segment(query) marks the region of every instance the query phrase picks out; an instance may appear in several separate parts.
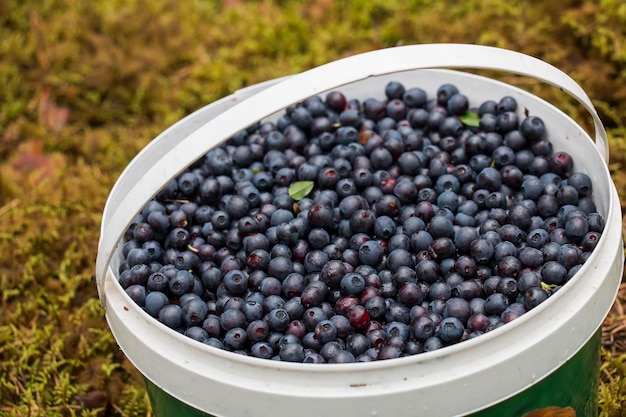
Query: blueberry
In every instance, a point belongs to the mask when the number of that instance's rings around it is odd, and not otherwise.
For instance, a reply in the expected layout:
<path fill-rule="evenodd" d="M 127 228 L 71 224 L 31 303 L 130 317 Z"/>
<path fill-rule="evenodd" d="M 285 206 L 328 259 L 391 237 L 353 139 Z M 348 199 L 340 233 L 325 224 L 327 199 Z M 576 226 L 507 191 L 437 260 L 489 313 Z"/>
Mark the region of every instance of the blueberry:
<path fill-rule="evenodd" d="M 505 134 L 511 131 L 515 130 L 519 128 L 519 120 L 515 112 L 509 111 L 504 111 L 506 112 L 499 113 L 496 118 L 496 130 L 498 133 Z"/>
<path fill-rule="evenodd" d="M 531 310 L 544 301 L 548 298 L 548 293 L 544 289 L 539 286 L 534 286 L 536 287 L 531 287 L 525 291 L 524 296 L 523 303 L 524 301 L 524 306 L 527 310 Z"/>
<path fill-rule="evenodd" d="M 184 322 L 183 313 L 181 307 L 177 305 L 173 304 L 167 304 L 161 308 L 161 309 L 158 313 L 158 320 L 167 326 L 173 329 L 177 329 L 181 327 Z"/>
<path fill-rule="evenodd" d="M 450 98 L 454 95 L 459 93 L 458 89 L 454 84 L 445 83 L 438 87 L 436 94 L 437 103 L 441 106 L 446 106 Z"/>
<path fill-rule="evenodd" d="M 434 335 L 437 327 L 435 323 L 432 319 L 427 316 L 423 315 L 415 318 L 411 321 L 410 326 L 410 330 L 413 337 L 417 340 L 424 342 Z"/>
<path fill-rule="evenodd" d="M 247 346 L 248 340 L 246 330 L 240 327 L 236 327 L 227 331 L 224 337 L 224 346 L 230 350 L 236 350 L 243 349 Z"/>
<path fill-rule="evenodd" d="M 326 361 L 323 356 L 322 356 L 318 353 L 314 351 L 310 352 L 305 352 L 305 355 L 302 362 L 305 363 L 318 363 L 316 364 L 322 363 L 326 363 Z"/>
<path fill-rule="evenodd" d="M 379 296 L 374 296 L 367 300 L 364 305 L 370 319 L 375 320 L 379 320 L 385 317 L 386 313 L 387 306 L 383 297 Z"/>
<path fill-rule="evenodd" d="M 337 91 L 332 91 L 327 94 L 325 98 L 325 102 L 328 108 L 336 112 L 342 111 L 346 108 L 347 104 L 347 99 L 345 95 L 341 92 Z"/>
<path fill-rule="evenodd" d="M 368 240 L 359 246 L 358 251 L 359 260 L 364 264 L 374 266 L 379 264 L 384 256 L 384 251 L 379 241 L 372 240 Z"/>
<path fill-rule="evenodd" d="M 151 291 L 145 295 L 144 308 L 151 316 L 156 317 L 158 316 L 159 312 L 163 307 L 169 303 L 169 299 L 165 293 L 158 291 Z"/>
<path fill-rule="evenodd" d="M 273 258 L 282 257 L 291 258 L 292 254 L 291 250 L 288 245 L 282 244 L 276 244 L 271 247 L 270 252 L 270 256 L 273 260 Z M 269 265 L 269 260 L 268 262 L 268 267 Z"/>
<path fill-rule="evenodd" d="M 495 247 L 488 239 L 480 238 L 476 239 L 470 243 L 469 251 L 471 256 L 475 259 L 478 264 L 485 264 L 491 260 L 495 253 Z"/>
<path fill-rule="evenodd" d="M 450 296 L 462 298 L 469 301 L 477 299 L 480 297 L 482 290 L 482 285 L 476 280 L 465 280 L 455 285 L 451 288 L 450 292 Z"/>
<path fill-rule="evenodd" d="M 528 246 L 521 249 L 519 255 L 519 260 L 521 264 L 522 268 L 532 268 L 530 269 L 538 268 L 543 262 L 543 255 L 541 251 L 537 248 Z"/>
<path fill-rule="evenodd" d="M 399 98 L 395 98 L 388 101 L 386 107 L 386 115 L 394 121 L 398 121 L 404 119 L 406 115 L 407 107 L 405 103 Z M 385 130 L 379 127 L 379 130 L 381 131 Z"/>
<path fill-rule="evenodd" d="M 439 264 L 435 261 L 430 259 L 425 259 L 416 264 L 416 269 L 417 275 L 420 279 L 428 283 L 432 283 L 436 281 L 440 276 L 440 268 Z"/>
<path fill-rule="evenodd" d="M 564 284 L 567 276 L 567 269 L 561 264 L 558 261 L 552 260 L 544 263 L 540 271 L 542 278 L 543 282 L 549 285 L 560 285 Z"/>
<path fill-rule="evenodd" d="M 453 222 L 445 216 L 438 215 L 431 218 L 426 227 L 427 232 L 431 235 L 433 239 L 446 238 L 453 238 L 455 234 Z"/>
<path fill-rule="evenodd" d="M 318 250 L 314 250 L 306 254 L 304 261 L 304 267 L 307 272 L 311 273 L 316 272 L 320 272 L 323 267 L 325 263 L 329 261 L 329 256 L 325 252 Z"/>
<path fill-rule="evenodd" d="M 281 308 L 273 308 L 267 315 L 267 322 L 271 330 L 281 332 L 285 331 L 289 323 L 290 319 L 289 315 L 285 309 Z"/>
<path fill-rule="evenodd" d="M 370 319 L 369 314 L 366 308 L 359 304 L 355 304 L 349 308 L 346 316 L 349 320 L 351 325 L 356 329 L 360 330 L 366 328 L 370 323 Z"/>
<path fill-rule="evenodd" d="M 500 315 L 507 308 L 509 304 L 509 300 L 507 296 L 501 293 L 496 292 L 488 296 L 485 301 L 485 312 L 489 315 Z"/>
<path fill-rule="evenodd" d="M 437 204 L 440 208 L 447 209 L 454 213 L 458 208 L 458 196 L 455 192 L 451 191 L 444 191 L 438 195 L 437 200 Z"/>
<path fill-rule="evenodd" d="M 406 90 L 403 95 L 402 98 L 406 105 L 410 108 L 417 108 L 421 107 L 425 105 L 427 101 L 427 96 L 426 92 L 422 89 L 417 87 L 413 87 Z"/>
<path fill-rule="evenodd" d="M 439 327 L 440 331 L 439 332 L 440 336 L 439 336 L 442 341 L 447 344 L 451 344 L 456 343 L 460 341 L 463 335 L 465 329 L 463 324 L 458 318 L 454 317 L 445 317 L 442 321 Z"/>
<path fill-rule="evenodd" d="M 517 226 L 511 223 L 507 223 L 500 227 L 498 231 L 499 236 L 503 241 L 507 241 L 512 243 L 517 246 L 518 246 L 527 240 L 527 234 L 521 229 Z"/>
<path fill-rule="evenodd" d="M 397 297 L 399 301 L 408 306 L 412 306 L 420 304 L 424 299 L 424 294 L 420 286 L 413 282 L 406 282 L 402 284 L 398 290 Z"/>
<path fill-rule="evenodd" d="M 589 231 L 581 240 L 581 245 L 584 251 L 590 252 L 594 250 L 598 243 L 601 236 L 602 235 L 598 232 L 594 231 Z"/>
<path fill-rule="evenodd" d="M 133 301 L 141 307 L 145 306 L 146 294 L 146 289 L 144 285 L 134 284 L 127 287 L 125 291 Z"/>
<path fill-rule="evenodd" d="M 512 277 L 516 278 L 523 266 L 517 256 L 505 256 L 498 262 L 496 268 L 496 272 L 500 275 L 504 277 Z"/>
<path fill-rule="evenodd" d="M 222 330 L 219 316 L 212 313 L 209 313 L 205 319 L 202 324 L 202 328 L 206 331 L 209 337 L 217 337 L 221 335 Z"/>
<path fill-rule="evenodd" d="M 143 264 L 148 264 L 152 260 L 152 256 L 148 250 L 144 248 L 138 247 L 134 247 L 128 251 L 128 253 L 126 257 L 126 261 L 127 265 L 131 268 L 136 265 Z"/>
<path fill-rule="evenodd" d="M 431 300 L 439 299 L 444 301 L 450 298 L 452 290 L 451 286 L 447 283 L 443 281 L 437 281 L 430 284 L 428 292 L 428 295 Z"/>
<path fill-rule="evenodd" d="M 365 280 L 360 274 L 354 273 L 348 273 L 341 279 L 340 284 L 340 289 L 343 294 L 357 295 L 361 293 L 365 287 Z"/>
<path fill-rule="evenodd" d="M 499 169 L 507 166 L 515 162 L 515 156 L 514 149 L 507 145 L 508 146 L 498 146 L 492 153 L 492 158 L 494 162 L 495 167 Z M 511 133 L 509 131 L 508 137 Z"/>
<path fill-rule="evenodd" d="M 440 260 L 453 257 L 456 252 L 456 248 L 451 238 L 445 237 L 440 237 L 433 240 L 427 249 L 428 254 L 430 258 L 436 260 Z"/>
<path fill-rule="evenodd" d="M 481 313 L 475 313 L 470 316 L 468 320 L 467 327 L 469 331 L 479 331 L 483 332 L 486 331 L 489 324 L 488 318 L 485 314 Z"/>
<path fill-rule="evenodd" d="M 262 341 L 260 341 L 255 343 L 251 346 L 250 351 L 251 355 L 258 358 L 267 359 L 271 359 L 274 355 L 274 350 L 271 345 Z"/>
<path fill-rule="evenodd" d="M 319 341 L 323 344 L 335 339 L 337 336 L 337 329 L 333 323 L 329 320 L 323 320 L 318 322 L 316 326 L 314 331 L 316 336 Z"/>
<path fill-rule="evenodd" d="M 474 276 L 476 272 L 477 267 L 477 263 L 475 259 L 470 256 L 466 255 L 462 255 L 455 261 L 455 271 L 464 277 L 468 278 Z"/>
<path fill-rule="evenodd" d="M 323 344 L 318 340 L 316 335 L 315 335 L 314 331 L 307 331 L 301 339 L 301 343 L 305 349 L 311 351 L 315 352 L 319 352 Z"/>
<path fill-rule="evenodd" d="M 587 174 L 580 172 L 574 172 L 567 178 L 567 184 L 575 188 L 578 193 L 580 197 L 585 197 L 590 195 L 592 188 L 592 183 L 590 178 Z"/>
<path fill-rule="evenodd" d="M 363 113 L 366 118 L 371 120 L 375 122 L 383 118 L 385 114 L 385 104 L 383 101 L 372 98 L 368 98 L 363 101 Z"/>
<path fill-rule="evenodd" d="M 501 320 L 504 324 L 514 320 L 518 318 L 526 312 L 526 308 L 525 308 L 524 304 L 518 303 L 513 303 L 508 306 L 501 314 Z"/>
<path fill-rule="evenodd" d="M 570 239 L 574 242 L 580 242 L 585 235 L 589 232 L 589 225 L 585 217 L 578 216 L 574 216 L 569 219 L 565 222 L 564 229 L 567 236 Z"/>
<path fill-rule="evenodd" d="M 327 284 L 321 281 L 313 281 L 306 286 L 301 295 L 301 301 L 302 305 L 306 308 L 319 306 L 323 302 L 327 295 L 329 291 Z"/>
<path fill-rule="evenodd" d="M 244 314 L 241 310 L 231 309 L 222 312 L 220 316 L 220 324 L 223 329 L 227 331 L 234 328 L 243 327 L 246 325 L 246 319 Z"/>
<path fill-rule="evenodd" d="M 350 334 L 346 339 L 346 351 L 350 352 L 355 358 L 364 353 L 368 350 L 371 346 L 369 339 L 362 334 L 356 333 L 354 334 Z"/>
<path fill-rule="evenodd" d="M 390 237 L 387 243 L 387 247 L 391 254 L 394 250 L 398 249 L 408 251 L 411 246 L 411 238 L 407 235 L 403 233 L 399 233 Z"/>
<path fill-rule="evenodd" d="M 355 357 L 350 351 L 346 350 L 340 350 L 329 356 L 328 361 L 328 363 L 351 363 L 356 362 L 356 358 Z"/>
<path fill-rule="evenodd" d="M 233 295 L 240 295 L 244 294 L 248 286 L 248 277 L 240 270 L 235 269 L 230 271 L 225 275 L 223 280 L 224 286 L 227 291 Z"/>
<path fill-rule="evenodd" d="M 324 311 L 320 307 L 314 306 L 315 307 L 310 307 L 306 309 L 303 315 L 302 319 L 308 331 L 313 331 L 318 322 L 324 320 L 328 319 L 328 317 Z"/>
<path fill-rule="evenodd" d="M 548 157 L 543 155 L 536 155 L 530 162 L 528 168 L 529 173 L 533 175 L 540 176 L 550 172 L 550 161 Z"/>
<path fill-rule="evenodd" d="M 396 196 L 400 203 L 404 204 L 409 203 L 415 202 L 418 192 L 416 187 L 414 183 L 408 180 L 403 180 L 396 183 L 393 190 L 393 194 Z"/>
<path fill-rule="evenodd" d="M 306 283 L 303 275 L 296 272 L 293 272 L 286 276 L 283 280 L 281 284 L 283 294 L 287 295 L 290 299 L 286 302 L 293 300 L 299 301 L 295 298 L 300 296 L 305 287 Z"/>
<path fill-rule="evenodd" d="M 268 274 L 282 281 L 284 278 L 294 271 L 294 265 L 292 260 L 287 256 L 280 255 L 272 258 L 269 263 L 267 269 Z"/>
<path fill-rule="evenodd" d="M 216 337 L 208 337 L 203 343 L 209 346 L 211 346 L 220 349 L 224 349 L 224 345 L 220 339 Z"/>
<path fill-rule="evenodd" d="M 193 339 L 200 342 L 204 342 L 208 338 L 208 334 L 202 327 L 196 326 L 191 326 L 185 330 L 184 335 Z"/>
<path fill-rule="evenodd" d="M 354 329 L 352 327 L 348 318 L 340 314 L 336 314 L 331 316 L 329 320 L 333 323 L 337 331 L 337 337 L 344 339 L 348 336 L 354 333 Z"/>
<path fill-rule="evenodd" d="M 589 230 L 595 232 L 601 233 L 603 230 L 605 225 L 605 221 L 602 215 L 598 213 L 591 213 L 587 215 L 587 221 L 589 225 Z"/>
<path fill-rule="evenodd" d="M 466 113 L 469 109 L 469 101 L 468 97 L 462 94 L 458 93 L 450 96 L 446 104 L 448 112 L 453 115 L 460 116 Z"/>
<path fill-rule="evenodd" d="M 547 194 L 543 194 L 538 197 L 537 203 L 537 208 L 538 214 L 545 218 L 551 217 L 556 215 L 559 210 L 559 206 L 558 201 L 554 195 Z"/>
<path fill-rule="evenodd" d="M 332 358 L 336 355 L 343 351 L 344 351 L 344 345 L 337 340 L 332 340 L 322 345 L 319 353 L 327 362 L 331 362 Z"/>
<path fill-rule="evenodd" d="M 537 141 L 543 138 L 546 130 L 545 125 L 542 119 L 534 115 L 530 115 L 523 120 L 520 126 L 520 130 L 523 135 L 530 141 Z"/>
<path fill-rule="evenodd" d="M 557 256 L 557 261 L 562 265 L 568 270 L 575 266 L 580 265 L 583 261 L 583 253 L 580 248 L 576 245 L 568 243 L 560 246 Z"/>
<path fill-rule="evenodd" d="M 441 339 L 437 337 L 434 336 L 429 338 L 423 343 L 423 348 L 425 352 L 433 351 L 444 347 L 444 345 Z"/>
<path fill-rule="evenodd" d="M 476 177 L 476 184 L 479 188 L 488 190 L 489 191 L 497 191 L 502 184 L 502 180 L 500 172 L 496 168 L 486 167 L 479 171 Z"/>
<path fill-rule="evenodd" d="M 204 321 L 206 317 L 208 312 L 208 308 L 205 302 L 202 299 L 198 298 L 190 301 L 186 303 L 182 306 L 182 311 L 184 320 L 187 326 L 196 326 L 200 325 Z"/>
<path fill-rule="evenodd" d="M 551 170 L 559 175 L 564 176 L 568 174 L 572 168 L 573 164 L 573 160 L 570 154 L 563 151 L 559 151 L 551 155 L 549 159 L 549 165 Z"/>
<path fill-rule="evenodd" d="M 390 100 L 403 98 L 405 94 L 406 90 L 403 84 L 397 81 L 389 81 L 384 88 L 385 96 Z"/>
<path fill-rule="evenodd" d="M 260 283 L 259 289 L 262 294 L 266 296 L 273 295 L 282 295 L 282 285 L 281 281 L 276 278 L 277 277 L 267 276 Z"/>
<path fill-rule="evenodd" d="M 396 358 L 401 356 L 404 346 L 386 345 L 382 346 L 378 352 L 377 359 L 380 360 L 384 360 Z"/>
<path fill-rule="evenodd" d="M 454 297 L 447 300 L 445 302 L 442 312 L 443 317 L 454 317 L 458 319 L 463 322 L 466 322 L 472 312 L 471 307 L 468 301 L 462 298 L 458 297 Z"/>
<path fill-rule="evenodd" d="M 150 292 L 164 292 L 169 289 L 169 280 L 166 274 L 159 272 L 153 272 L 148 278 L 145 284 L 145 288 Z M 136 279 L 133 279 L 134 282 L 137 282 Z M 132 275 L 132 268 L 131 273 Z"/>
<path fill-rule="evenodd" d="M 168 284 L 169 289 L 172 295 L 179 297 L 186 293 L 191 292 L 194 286 L 195 281 L 194 277 L 192 273 L 186 270 L 178 270 L 175 275 L 169 279 Z"/>

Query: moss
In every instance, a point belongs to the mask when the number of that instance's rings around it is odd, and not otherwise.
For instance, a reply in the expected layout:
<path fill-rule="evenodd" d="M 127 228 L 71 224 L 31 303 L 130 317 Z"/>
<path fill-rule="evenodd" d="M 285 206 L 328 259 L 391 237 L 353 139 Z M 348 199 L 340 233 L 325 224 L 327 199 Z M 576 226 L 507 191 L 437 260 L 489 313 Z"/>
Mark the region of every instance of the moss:
<path fill-rule="evenodd" d="M 610 131 L 611 171 L 623 202 L 626 195 L 625 164 L 626 55 L 624 51 L 626 10 L 618 0 L 545 2 L 490 0 L 445 1 L 357 0 L 258 0 L 252 1 L 142 0 L 95 2 L 80 0 L 7 0 L 0 2 L 0 326 L 0 414 L 12 416 L 25 415 L 146 415 L 150 412 L 141 377 L 119 351 L 105 321 L 92 281 L 101 215 L 109 191 L 126 165 L 152 138 L 185 115 L 243 86 L 304 70 L 357 52 L 412 43 L 449 42 L 479 43 L 515 49 L 544 59 L 572 74 L 592 97 Z M 624 375 L 621 355 L 605 353 L 601 393 L 602 416 L 622 416 Z M 519 83 L 554 102 L 586 126 L 590 124 L 582 109 L 556 89 L 501 74 L 492 76 Z"/>

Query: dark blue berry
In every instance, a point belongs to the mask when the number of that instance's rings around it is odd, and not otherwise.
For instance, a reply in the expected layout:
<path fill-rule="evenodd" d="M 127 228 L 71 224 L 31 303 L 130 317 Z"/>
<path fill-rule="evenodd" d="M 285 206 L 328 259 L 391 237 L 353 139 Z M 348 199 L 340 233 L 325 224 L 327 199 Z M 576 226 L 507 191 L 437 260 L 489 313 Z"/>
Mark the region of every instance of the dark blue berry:
<path fill-rule="evenodd" d="M 158 314 L 158 319 L 160 322 L 173 329 L 179 329 L 184 323 L 183 313 L 181 307 L 177 305 L 173 304 L 167 304 L 161 308 Z"/>
<path fill-rule="evenodd" d="M 447 344 L 451 344 L 456 343 L 460 341 L 463 335 L 465 329 L 463 324 L 458 318 L 454 317 L 445 317 L 442 321 L 439 327 L 439 336 L 442 341 Z"/>

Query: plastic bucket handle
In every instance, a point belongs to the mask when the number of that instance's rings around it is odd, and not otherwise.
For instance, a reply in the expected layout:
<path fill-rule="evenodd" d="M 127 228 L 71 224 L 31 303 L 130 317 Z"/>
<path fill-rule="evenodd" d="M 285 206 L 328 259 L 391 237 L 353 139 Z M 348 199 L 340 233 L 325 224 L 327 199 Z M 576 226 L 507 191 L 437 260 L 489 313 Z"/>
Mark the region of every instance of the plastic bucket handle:
<path fill-rule="evenodd" d="M 529 77 L 557 87 L 579 101 L 592 117 L 595 128 L 595 142 L 597 150 L 604 161 L 608 163 L 608 140 L 602 123 L 590 99 L 581 87 L 564 72 L 542 60 L 521 53 L 494 47 L 466 44 L 425 44 L 395 47 L 373 51 L 341 59 L 292 76 L 274 84 L 241 91 L 247 98 L 218 114 L 177 143 L 166 152 L 141 151 L 126 169 L 110 193 L 103 216 L 96 265 L 96 276 L 101 303 L 106 306 L 103 285 L 114 251 L 134 217 L 167 181 L 177 176 L 200 157 L 244 128 L 306 98 L 332 90 L 353 82 L 371 77 L 418 69 L 477 69 L 502 71 Z M 155 139 L 149 148 L 161 146 L 162 151 L 170 138 L 165 135 Z M 138 167 L 142 170 L 141 175 L 128 175 L 131 170 L 137 171 Z"/>

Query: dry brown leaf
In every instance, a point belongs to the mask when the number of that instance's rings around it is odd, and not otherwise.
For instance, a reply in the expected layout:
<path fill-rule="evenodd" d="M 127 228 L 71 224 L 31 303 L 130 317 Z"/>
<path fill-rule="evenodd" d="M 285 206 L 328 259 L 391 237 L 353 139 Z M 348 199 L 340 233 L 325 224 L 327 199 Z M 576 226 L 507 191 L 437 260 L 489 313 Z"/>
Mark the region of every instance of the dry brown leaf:
<path fill-rule="evenodd" d="M 573 408 L 569 407 L 564 408 L 553 406 L 554 407 L 549 407 L 542 409 L 533 411 L 524 415 L 524 417 L 576 417 L 576 412 Z"/>
<path fill-rule="evenodd" d="M 21 143 L 18 147 L 13 157 L 10 161 L 10 166 L 13 171 L 25 177 L 29 177 L 33 184 L 36 184 L 47 178 L 52 178 L 58 170 L 58 168 L 66 164 L 66 158 L 61 154 L 48 154 L 43 151 L 43 141 L 39 140 L 31 140 Z"/>
<path fill-rule="evenodd" d="M 42 123 L 48 128 L 55 132 L 58 132 L 66 125 L 70 115 L 69 108 L 57 105 L 51 98 L 52 89 L 49 87 L 45 87 L 40 97 L 38 108 L 38 116 L 40 123 Z"/>

